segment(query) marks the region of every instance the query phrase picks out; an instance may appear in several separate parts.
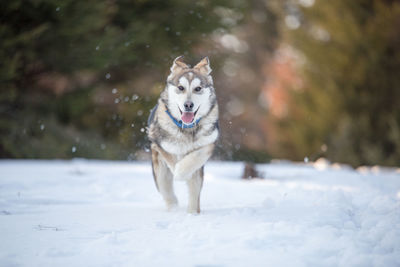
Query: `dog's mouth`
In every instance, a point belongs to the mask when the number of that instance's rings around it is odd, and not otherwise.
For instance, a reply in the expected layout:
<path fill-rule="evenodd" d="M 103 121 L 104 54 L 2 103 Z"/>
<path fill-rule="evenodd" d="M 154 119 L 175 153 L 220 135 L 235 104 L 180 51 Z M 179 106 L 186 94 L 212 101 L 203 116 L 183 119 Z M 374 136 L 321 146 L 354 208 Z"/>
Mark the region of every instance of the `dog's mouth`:
<path fill-rule="evenodd" d="M 181 114 L 181 119 L 183 123 L 188 124 L 192 123 L 193 122 L 196 115 L 199 109 L 199 108 L 194 112 L 182 112 L 180 108 L 179 109 L 179 110 Z"/>

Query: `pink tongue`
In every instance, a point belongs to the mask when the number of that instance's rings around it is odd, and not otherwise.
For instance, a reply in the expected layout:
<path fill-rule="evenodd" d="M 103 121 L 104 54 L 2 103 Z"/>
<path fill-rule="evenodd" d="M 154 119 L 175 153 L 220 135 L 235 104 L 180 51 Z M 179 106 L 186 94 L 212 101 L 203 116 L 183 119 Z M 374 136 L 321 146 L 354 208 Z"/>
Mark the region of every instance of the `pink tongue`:
<path fill-rule="evenodd" d="M 183 112 L 182 116 L 181 118 L 184 123 L 188 124 L 192 122 L 194 118 L 194 113 L 192 112 Z"/>

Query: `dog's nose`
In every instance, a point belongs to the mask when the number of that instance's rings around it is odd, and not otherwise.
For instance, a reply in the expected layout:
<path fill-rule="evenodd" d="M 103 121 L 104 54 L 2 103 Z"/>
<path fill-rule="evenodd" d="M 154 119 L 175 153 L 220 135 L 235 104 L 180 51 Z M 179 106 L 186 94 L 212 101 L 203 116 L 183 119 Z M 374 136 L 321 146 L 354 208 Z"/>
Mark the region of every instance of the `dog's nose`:
<path fill-rule="evenodd" d="M 184 103 L 185 111 L 192 111 L 193 107 L 194 107 L 194 103 L 191 101 L 187 101 Z"/>

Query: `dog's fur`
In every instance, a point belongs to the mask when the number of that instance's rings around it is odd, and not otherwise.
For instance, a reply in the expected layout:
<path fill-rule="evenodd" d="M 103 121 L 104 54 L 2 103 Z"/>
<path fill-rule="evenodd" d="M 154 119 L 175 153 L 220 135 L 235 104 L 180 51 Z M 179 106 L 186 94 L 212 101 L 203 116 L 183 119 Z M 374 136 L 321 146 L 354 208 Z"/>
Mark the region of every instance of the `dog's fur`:
<path fill-rule="evenodd" d="M 173 188 L 173 180 L 183 180 L 187 182 L 189 190 L 188 213 L 200 213 L 200 194 L 203 182 L 203 173 L 204 165 L 212 154 L 215 142 L 219 136 L 218 121 L 218 106 L 212 78 L 210 74 L 211 70 L 209 61 L 207 57 L 203 59 L 193 68 L 183 62 L 182 57 L 174 59 L 170 74 L 167 79 L 167 84 L 149 118 L 148 136 L 151 143 L 152 165 L 155 184 L 165 201 L 169 210 L 178 204 Z M 194 117 L 193 122 L 198 122 L 191 128 L 180 127 L 175 123 L 166 110 L 178 121 L 180 121 L 186 100 L 194 103 Z M 199 93 L 194 89 L 201 87 Z"/>

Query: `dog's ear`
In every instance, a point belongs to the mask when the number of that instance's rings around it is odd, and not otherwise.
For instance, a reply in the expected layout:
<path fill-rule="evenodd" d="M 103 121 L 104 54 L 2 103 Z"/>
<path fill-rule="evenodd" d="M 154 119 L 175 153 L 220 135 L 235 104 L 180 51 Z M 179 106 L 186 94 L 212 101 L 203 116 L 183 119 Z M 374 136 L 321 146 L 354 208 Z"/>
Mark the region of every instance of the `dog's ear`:
<path fill-rule="evenodd" d="M 205 75 L 209 75 L 210 74 L 212 70 L 210 66 L 210 62 L 208 57 L 205 57 L 193 68 L 196 69 L 201 72 L 201 73 Z"/>
<path fill-rule="evenodd" d="M 182 69 L 189 68 L 189 66 L 185 63 L 183 61 L 183 56 L 180 56 L 178 57 L 174 60 L 173 64 L 170 69 L 172 73 L 173 72 L 179 70 L 177 69 Z"/>

